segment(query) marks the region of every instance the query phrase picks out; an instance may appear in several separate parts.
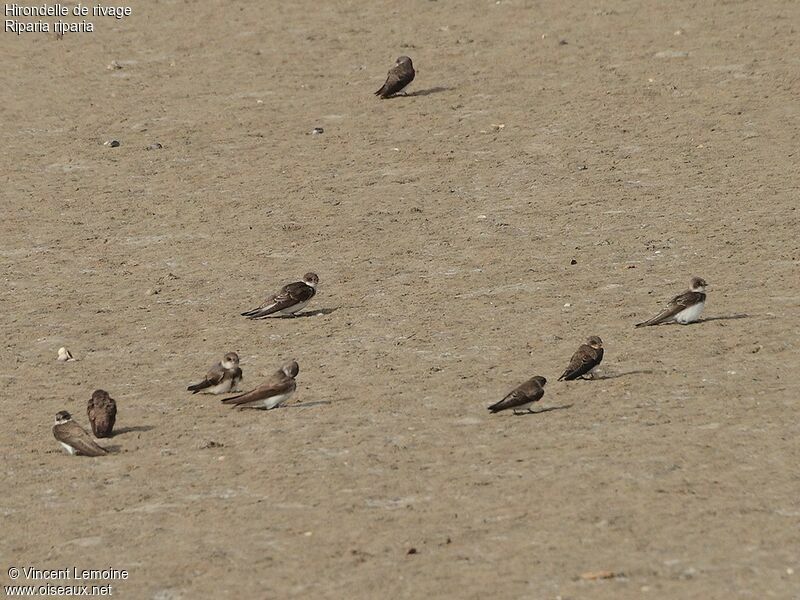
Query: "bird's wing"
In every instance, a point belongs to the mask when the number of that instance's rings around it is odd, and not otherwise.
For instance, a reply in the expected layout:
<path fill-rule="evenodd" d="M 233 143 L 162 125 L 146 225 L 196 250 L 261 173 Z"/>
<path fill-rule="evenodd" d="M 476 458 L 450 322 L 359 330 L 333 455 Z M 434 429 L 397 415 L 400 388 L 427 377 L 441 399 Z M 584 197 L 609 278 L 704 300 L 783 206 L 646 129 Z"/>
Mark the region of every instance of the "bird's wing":
<path fill-rule="evenodd" d="M 573 355 L 568 366 L 558 380 L 571 380 L 576 379 L 587 373 L 600 363 L 603 353 L 602 349 L 596 350 L 588 345 L 582 345 Z"/>
<path fill-rule="evenodd" d="M 222 403 L 240 406 L 247 406 L 258 402 L 267 398 L 292 392 L 296 387 L 296 383 L 294 379 L 286 376 L 280 371 L 266 382 L 249 392 L 228 398 L 222 400 Z"/>
<path fill-rule="evenodd" d="M 72 420 L 61 425 L 56 425 L 53 429 L 54 435 L 58 441 L 62 442 L 74 448 L 81 454 L 88 456 L 99 456 L 107 454 L 107 450 L 96 444 L 85 430 Z"/>
<path fill-rule="evenodd" d="M 654 317 L 644 322 L 636 324 L 636 327 L 654 325 L 661 323 L 670 319 L 685 309 L 703 300 L 704 294 L 697 292 L 687 291 L 673 298 L 665 309 L 660 313 Z"/>
<path fill-rule="evenodd" d="M 398 65 L 389 70 L 385 83 L 379 90 L 375 92 L 375 95 L 384 98 L 388 97 L 395 94 L 411 83 L 415 75 L 415 71 L 405 69 Z"/>
<path fill-rule="evenodd" d="M 216 362 L 207 373 L 204 380 L 202 382 L 188 386 L 187 390 L 197 393 L 197 392 L 220 383 L 224 379 L 226 371 L 220 362 Z"/>
<path fill-rule="evenodd" d="M 302 302 L 306 302 L 314 296 L 315 292 L 315 288 L 303 282 L 296 282 L 284 286 L 279 293 L 268 297 L 261 306 L 255 309 L 242 313 L 242 315 L 252 319 L 261 318 L 280 311 Z"/>
<path fill-rule="evenodd" d="M 544 390 L 537 384 L 529 380 L 516 388 L 500 401 L 489 407 L 492 412 L 496 412 L 515 407 L 539 400 L 543 396 Z"/>

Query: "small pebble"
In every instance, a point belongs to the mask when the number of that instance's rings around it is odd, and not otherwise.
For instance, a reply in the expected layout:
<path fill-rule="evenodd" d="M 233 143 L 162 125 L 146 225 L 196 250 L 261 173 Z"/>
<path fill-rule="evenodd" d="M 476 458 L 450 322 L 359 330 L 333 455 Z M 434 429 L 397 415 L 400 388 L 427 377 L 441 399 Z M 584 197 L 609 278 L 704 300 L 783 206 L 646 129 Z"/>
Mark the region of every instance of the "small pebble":
<path fill-rule="evenodd" d="M 112 70 L 118 70 L 123 68 L 122 65 L 115 60 L 112 60 L 107 67 L 107 69 Z"/>
<path fill-rule="evenodd" d="M 147 146 L 146 150 L 158 150 L 163 148 L 162 144 L 158 143 L 154 143 L 148 146 Z"/>
<path fill-rule="evenodd" d="M 109 140 L 104 143 L 104 145 L 114 148 L 115 147 L 119 147 L 121 143 L 117 140 Z"/>
<path fill-rule="evenodd" d="M 57 360 L 60 362 L 69 362 L 75 360 L 73 356 L 69 350 L 64 347 L 58 348 L 58 353 Z"/>
<path fill-rule="evenodd" d="M 312 135 L 319 135 L 324 133 L 324 129 L 321 127 L 314 127 L 311 132 Z"/>
<path fill-rule="evenodd" d="M 150 296 L 156 295 L 160 292 L 160 288 L 148 288 L 145 293 L 145 295 Z"/>
<path fill-rule="evenodd" d="M 408 555 L 412 555 L 417 554 L 417 549 L 413 547 L 409 549 L 408 550 L 406 554 Z"/>
<path fill-rule="evenodd" d="M 572 259 L 570 262 L 571 265 L 575 265 L 577 264 L 577 260 L 576 259 Z"/>
<path fill-rule="evenodd" d="M 564 307 L 567 308 L 571 307 L 571 303 L 566 303 L 565 302 Z"/>
<path fill-rule="evenodd" d="M 200 447 L 201 449 L 205 449 L 220 448 L 224 447 L 224 443 L 219 443 L 212 440 L 210 440 L 203 443 Z"/>

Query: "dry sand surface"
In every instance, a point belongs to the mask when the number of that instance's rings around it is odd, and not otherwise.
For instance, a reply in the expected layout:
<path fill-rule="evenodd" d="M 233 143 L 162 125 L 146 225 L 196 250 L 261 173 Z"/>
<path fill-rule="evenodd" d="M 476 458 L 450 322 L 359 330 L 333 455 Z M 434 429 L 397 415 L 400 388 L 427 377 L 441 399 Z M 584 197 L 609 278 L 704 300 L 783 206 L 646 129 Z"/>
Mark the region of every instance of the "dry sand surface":
<path fill-rule="evenodd" d="M 126 20 L 95 19 L 95 33 L 0 35 L 2 146 L 0 418 L 2 422 L 1 582 L 9 565 L 128 569 L 113 595 L 128 598 L 592 598 L 800 599 L 800 453 L 797 418 L 800 315 L 798 184 L 800 3 L 793 1 L 624 1 L 186 2 L 136 2 Z M 190 396 L 184 389 L 230 349 L 241 354 L 246 386 L 255 385 L 290 357 L 299 361 L 298 391 L 286 408 L 267 412 L 231 410 L 209 395 Z M 96 459 L 65 456 L 50 432 L 54 414 L 66 408 L 86 427 L 86 403 L 95 387 L 108 389 L 120 406 L 113 455 Z M 238 315 L 308 270 L 320 274 L 320 289 L 304 318 L 249 321 Z M 704 323 L 634 329 L 683 289 L 693 273 L 711 284 Z M 535 373 L 550 379 L 537 416 L 489 415 L 486 406 Z M 579 343 L 593 333 L 605 339 L 604 379 L 566 383 L 555 381 Z M 408 97 L 381 101 L 372 95 L 399 54 L 411 55 L 419 72 Z M 78 361 L 56 363 L 59 346 L 71 348 Z M 605 569 L 616 577 L 591 581 L 580 575 Z"/>

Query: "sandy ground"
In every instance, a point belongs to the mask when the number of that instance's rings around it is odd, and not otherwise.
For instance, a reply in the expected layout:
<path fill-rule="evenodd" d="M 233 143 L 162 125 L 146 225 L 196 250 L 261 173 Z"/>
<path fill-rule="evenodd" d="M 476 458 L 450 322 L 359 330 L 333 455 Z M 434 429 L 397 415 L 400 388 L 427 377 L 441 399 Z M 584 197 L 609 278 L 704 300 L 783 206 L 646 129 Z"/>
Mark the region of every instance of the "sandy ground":
<path fill-rule="evenodd" d="M 0 581 L 7 585 L 7 566 L 128 569 L 114 596 L 166 600 L 198 598 L 800 598 L 800 453 L 797 416 L 800 315 L 798 180 L 800 4 L 792 1 L 447 1 L 284 3 L 167 1 L 138 3 L 125 21 L 96 19 L 93 34 L 0 36 L 2 121 L 0 255 L 2 471 Z M 190 396 L 184 389 L 230 349 L 241 354 L 246 385 L 254 385 L 292 356 L 300 362 L 299 388 L 289 408 L 266 412 L 228 410 L 215 396 Z M 85 404 L 94 388 L 107 388 L 120 404 L 113 455 L 99 460 L 65 456 L 50 433 L 53 415 L 65 408 L 86 426 Z M 250 322 L 238 314 L 311 269 L 322 281 L 307 318 Z M 703 275 L 712 286 L 703 323 L 635 330 L 694 275 Z M 538 416 L 488 415 L 486 406 L 535 373 L 550 378 Z M 555 381 L 578 344 L 591 333 L 605 339 L 604 380 L 568 383 Z M 419 72 L 410 96 L 381 102 L 372 95 L 399 54 L 411 55 Z M 58 347 L 69 346 L 79 361 L 56 363 Z M 588 581 L 581 573 L 612 570 L 614 579 Z"/>

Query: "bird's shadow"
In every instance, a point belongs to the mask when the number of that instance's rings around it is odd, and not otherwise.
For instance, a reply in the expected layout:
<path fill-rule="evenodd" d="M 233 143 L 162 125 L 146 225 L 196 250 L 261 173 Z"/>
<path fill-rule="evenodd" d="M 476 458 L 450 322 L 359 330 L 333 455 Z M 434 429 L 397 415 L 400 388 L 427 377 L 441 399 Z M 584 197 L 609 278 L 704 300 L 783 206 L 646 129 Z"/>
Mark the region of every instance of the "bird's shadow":
<path fill-rule="evenodd" d="M 514 412 L 515 416 L 531 416 L 552 411 L 563 410 L 571 408 L 574 404 L 570 404 L 566 405 L 542 408 L 538 410 L 529 412 L 515 413 Z"/>
<path fill-rule="evenodd" d="M 617 373 L 610 373 L 602 375 L 597 375 L 592 379 L 586 381 L 596 380 L 600 381 L 614 379 L 624 377 L 629 375 L 642 374 L 652 374 L 654 371 L 651 369 L 641 369 L 637 370 L 634 370 Z"/>
<path fill-rule="evenodd" d="M 328 308 L 313 310 L 311 311 L 299 312 L 292 315 L 280 315 L 270 318 L 277 319 L 287 319 L 306 318 L 321 315 L 329 315 L 338 310 L 338 306 L 337 308 Z"/>
<path fill-rule="evenodd" d="M 102 446 L 108 453 L 113 454 L 117 454 L 121 452 L 121 446 L 119 445 L 105 445 L 107 446 Z"/>
<path fill-rule="evenodd" d="M 152 426 L 130 426 L 114 429 L 112 432 L 112 437 L 116 437 L 118 435 L 127 434 L 125 433 L 144 432 L 150 431 L 155 428 Z"/>
<path fill-rule="evenodd" d="M 410 97 L 419 97 L 426 96 L 446 91 L 450 91 L 455 88 L 441 86 L 433 87 L 410 92 L 405 96 Z"/>
<path fill-rule="evenodd" d="M 305 408 L 317 406 L 322 405 L 327 405 L 331 404 L 331 400 L 322 400 L 318 401 L 302 402 L 284 406 L 284 408 Z"/>
<path fill-rule="evenodd" d="M 717 316 L 698 319 L 696 322 L 699 323 L 709 322 L 713 321 L 730 320 L 749 318 L 751 315 L 744 313 L 739 314 Z"/>

